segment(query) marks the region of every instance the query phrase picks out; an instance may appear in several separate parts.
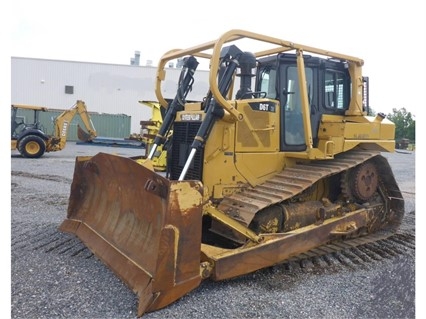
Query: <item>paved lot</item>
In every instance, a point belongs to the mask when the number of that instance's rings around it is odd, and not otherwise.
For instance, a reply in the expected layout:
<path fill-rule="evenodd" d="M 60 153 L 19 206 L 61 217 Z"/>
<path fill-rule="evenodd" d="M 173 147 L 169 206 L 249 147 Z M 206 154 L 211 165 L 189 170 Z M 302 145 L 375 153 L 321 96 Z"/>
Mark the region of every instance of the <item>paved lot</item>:
<path fill-rule="evenodd" d="M 395 242 L 384 242 L 381 248 L 376 246 L 365 249 L 363 256 L 352 253 L 338 254 L 327 259 L 308 260 L 271 267 L 243 277 L 222 282 L 203 281 L 200 287 L 165 309 L 144 315 L 144 318 L 355 318 L 415 318 L 415 152 L 385 154 L 389 160 L 406 201 L 406 213 L 402 227 Z M 94 155 L 99 152 L 113 153 L 124 156 L 144 155 L 144 149 L 79 145 L 69 142 L 63 151 L 47 154 L 41 159 L 25 159 L 12 152 L 11 165 L 11 258 L 11 316 L 17 318 L 136 318 L 137 298 L 115 275 L 72 236 L 58 232 L 57 228 L 66 216 L 67 204 L 74 166 L 75 156 Z"/>

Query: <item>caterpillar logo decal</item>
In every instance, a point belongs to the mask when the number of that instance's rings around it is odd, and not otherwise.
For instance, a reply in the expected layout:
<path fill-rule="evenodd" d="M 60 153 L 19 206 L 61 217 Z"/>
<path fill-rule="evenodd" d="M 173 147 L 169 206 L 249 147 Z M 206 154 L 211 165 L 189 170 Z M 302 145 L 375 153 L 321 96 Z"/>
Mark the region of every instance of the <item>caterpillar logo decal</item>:
<path fill-rule="evenodd" d="M 250 107 L 255 111 L 270 112 L 271 112 L 275 113 L 276 109 L 276 105 L 274 102 L 268 101 L 264 101 L 266 102 L 249 102 Z"/>
<path fill-rule="evenodd" d="M 201 121 L 202 119 L 202 115 L 198 113 L 191 114 L 187 113 L 189 114 L 184 113 L 186 114 L 181 114 L 181 121 Z"/>

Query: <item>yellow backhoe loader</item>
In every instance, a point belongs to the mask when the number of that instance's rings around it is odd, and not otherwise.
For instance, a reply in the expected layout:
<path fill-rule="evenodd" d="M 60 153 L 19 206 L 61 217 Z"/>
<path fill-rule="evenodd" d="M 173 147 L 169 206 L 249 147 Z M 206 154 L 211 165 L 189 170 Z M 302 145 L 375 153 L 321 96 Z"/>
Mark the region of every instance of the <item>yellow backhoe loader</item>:
<path fill-rule="evenodd" d="M 331 242 L 350 241 L 356 246 L 363 239 L 392 235 L 398 228 L 404 215 L 404 201 L 388 161 L 381 153 L 395 151 L 395 126 L 381 112 L 374 116 L 368 115 L 368 78 L 362 75 L 363 59 L 243 30 L 230 30 L 215 40 L 184 49 L 170 50 L 162 56 L 158 66 L 155 90 L 159 103 L 167 110 L 147 159 L 152 159 L 158 146 L 163 145 L 169 132 L 173 130 L 171 151 L 172 160 L 169 179 L 156 172 L 148 160 L 141 165 L 131 158 L 103 153 L 90 157 L 77 157 L 66 218 L 59 229 L 74 234 L 116 273 L 139 297 L 138 315 L 165 307 L 197 287 L 203 279 L 222 280 L 232 278 L 274 265 Z M 167 79 L 165 66 L 171 61 L 183 58 L 183 66 L 175 98 L 168 103 L 162 94 L 162 83 Z M 201 60 L 210 66 L 209 89 L 204 99 L 189 103 L 186 96 L 197 83 L 193 77 Z"/>
<path fill-rule="evenodd" d="M 59 151 L 65 148 L 66 143 L 71 122 L 78 112 L 87 130 L 87 132 L 78 125 L 78 136 L 79 140 L 86 142 L 93 140 L 97 135 L 96 131 L 87 110 L 85 103 L 79 99 L 70 109 L 63 112 L 54 119 L 54 131 L 52 135 L 46 133 L 41 126 L 39 120 L 39 116 L 40 112 L 46 112 L 49 108 L 39 106 L 16 104 L 11 105 L 11 150 L 18 150 L 23 157 L 30 158 L 40 158 L 46 152 L 50 152 Z M 33 110 L 33 116 L 31 121 L 26 121 L 18 120 L 18 109 Z"/>

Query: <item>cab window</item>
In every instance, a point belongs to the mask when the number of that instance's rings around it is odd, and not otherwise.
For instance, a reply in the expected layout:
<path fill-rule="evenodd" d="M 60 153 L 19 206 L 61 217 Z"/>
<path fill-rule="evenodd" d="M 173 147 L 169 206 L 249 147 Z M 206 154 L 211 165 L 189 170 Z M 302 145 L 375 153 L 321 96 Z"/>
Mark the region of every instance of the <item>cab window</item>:
<path fill-rule="evenodd" d="M 277 99 L 276 84 L 276 70 L 268 67 L 262 70 L 260 78 L 260 91 L 266 93 L 266 98 L 275 99 Z"/>
<path fill-rule="evenodd" d="M 324 103 L 326 108 L 340 110 L 347 109 L 349 105 L 349 100 L 347 96 L 348 89 L 349 88 L 345 87 L 346 77 L 344 73 L 336 71 L 325 71 L 325 80 L 324 93 L 325 99 Z"/>

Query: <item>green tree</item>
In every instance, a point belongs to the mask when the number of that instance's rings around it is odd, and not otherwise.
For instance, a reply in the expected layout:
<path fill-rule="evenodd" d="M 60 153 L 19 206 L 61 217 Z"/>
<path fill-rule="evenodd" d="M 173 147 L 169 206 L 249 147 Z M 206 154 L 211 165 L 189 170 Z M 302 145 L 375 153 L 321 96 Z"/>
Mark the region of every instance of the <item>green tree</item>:
<path fill-rule="evenodd" d="M 399 109 L 393 108 L 393 113 L 388 114 L 387 118 L 395 124 L 395 139 L 398 140 L 402 138 L 406 138 L 410 140 L 410 142 L 415 143 L 415 116 L 410 112 L 409 112 L 404 108 Z"/>

